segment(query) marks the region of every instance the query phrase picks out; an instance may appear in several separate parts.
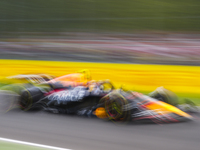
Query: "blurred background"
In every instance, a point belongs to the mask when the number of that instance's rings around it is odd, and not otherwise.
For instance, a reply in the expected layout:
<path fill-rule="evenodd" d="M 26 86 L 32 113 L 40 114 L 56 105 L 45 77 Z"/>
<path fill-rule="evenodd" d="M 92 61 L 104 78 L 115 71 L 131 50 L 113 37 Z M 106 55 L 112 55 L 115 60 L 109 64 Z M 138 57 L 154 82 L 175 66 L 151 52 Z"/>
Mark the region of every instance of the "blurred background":
<path fill-rule="evenodd" d="M 133 0 L 66 0 L 0 0 L 0 59 L 22 59 L 45 60 L 80 61 L 99 62 L 136 63 L 170 64 L 187 65 L 200 65 L 200 60 L 199 56 L 200 52 L 200 8 L 200 0 Z"/>
<path fill-rule="evenodd" d="M 75 72 L 81 69 L 90 69 L 92 78 L 96 80 L 110 79 L 117 88 L 121 87 L 144 93 L 148 93 L 154 91 L 157 87 L 162 86 L 176 93 L 182 103 L 186 98 L 191 99 L 195 104 L 200 105 L 200 76 L 200 0 L 0 0 L 0 88 L 9 83 L 5 77 L 21 74 L 47 73 L 57 76 Z M 117 126 L 96 120 L 93 121 L 69 116 L 54 116 L 51 114 L 14 113 L 5 117 L 0 114 L 1 124 L 0 132 L 2 137 L 9 137 L 20 140 L 62 147 L 68 147 L 71 149 L 106 149 L 124 150 L 129 149 L 151 150 L 160 149 L 166 150 L 171 149 L 181 150 L 186 149 L 199 150 L 199 116 L 193 124 L 176 124 L 169 126 L 148 126 L 144 125 L 126 126 Z M 5 149 L 6 143 L 0 143 L 0 148 Z M 53 60 L 52 62 L 45 60 Z"/>

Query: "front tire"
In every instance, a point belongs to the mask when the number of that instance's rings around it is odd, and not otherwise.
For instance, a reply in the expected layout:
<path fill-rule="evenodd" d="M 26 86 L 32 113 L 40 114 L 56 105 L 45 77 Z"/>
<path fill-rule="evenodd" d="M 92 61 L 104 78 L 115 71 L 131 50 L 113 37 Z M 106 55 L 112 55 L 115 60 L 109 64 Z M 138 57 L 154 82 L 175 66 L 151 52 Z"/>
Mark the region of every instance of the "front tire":
<path fill-rule="evenodd" d="M 176 106 L 178 105 L 178 99 L 177 95 L 173 92 L 162 87 L 158 87 L 157 89 L 149 94 L 149 96 L 156 99 L 160 101 L 162 101 L 171 105 Z"/>
<path fill-rule="evenodd" d="M 109 120 L 111 120 L 117 122 L 125 122 L 129 121 L 131 116 L 130 112 L 126 107 L 128 103 L 128 101 L 120 94 L 116 92 L 115 94 L 115 92 L 110 94 L 103 98 L 105 99 L 104 102 L 105 109 Z"/>

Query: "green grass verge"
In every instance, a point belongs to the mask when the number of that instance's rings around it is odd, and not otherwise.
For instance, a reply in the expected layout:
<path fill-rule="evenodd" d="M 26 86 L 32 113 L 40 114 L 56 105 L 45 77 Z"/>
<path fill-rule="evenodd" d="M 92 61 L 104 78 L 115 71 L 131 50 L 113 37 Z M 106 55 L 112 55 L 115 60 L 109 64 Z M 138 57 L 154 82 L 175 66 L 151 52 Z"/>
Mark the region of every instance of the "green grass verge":
<path fill-rule="evenodd" d="M 3 150 L 50 150 L 46 148 L 41 148 L 34 146 L 29 146 L 21 144 L 17 144 L 9 142 L 0 142 L 0 149 Z"/>
<path fill-rule="evenodd" d="M 177 95 L 179 98 L 179 102 L 180 104 L 185 103 L 186 100 L 192 100 L 190 101 L 194 102 L 194 104 L 200 106 L 200 94 L 194 94 L 182 93 L 178 93 Z"/>
<path fill-rule="evenodd" d="M 198 0 L 149 0 L 84 0 L 22 0 L 0 0 L 0 7 L 1 14 L 0 19 L 0 32 L 14 31 L 19 32 L 41 31 L 45 32 L 54 31 L 58 32 L 69 31 L 102 31 L 129 32 L 137 30 L 148 30 L 156 31 L 154 30 L 175 31 L 200 31 L 200 8 L 199 10 L 200 1 Z"/>

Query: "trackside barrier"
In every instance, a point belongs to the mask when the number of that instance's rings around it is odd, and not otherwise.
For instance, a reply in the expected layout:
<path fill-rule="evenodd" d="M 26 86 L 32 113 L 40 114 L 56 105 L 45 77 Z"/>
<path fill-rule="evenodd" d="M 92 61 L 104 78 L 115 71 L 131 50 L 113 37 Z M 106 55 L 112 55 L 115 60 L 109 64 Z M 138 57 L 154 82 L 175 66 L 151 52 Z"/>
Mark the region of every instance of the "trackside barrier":
<path fill-rule="evenodd" d="M 191 93 L 200 93 L 200 66 L 183 66 L 161 65 L 152 65 L 130 64 L 125 64 L 103 63 L 76 62 L 47 61 L 43 61 L 21 60 L 0 60 L 0 75 L 1 79 L 5 78 L 5 77 L 19 74 L 34 73 L 45 73 L 54 75 L 59 76 L 67 74 L 76 72 L 82 69 L 88 69 L 91 71 L 92 79 L 96 80 L 109 79 L 113 82 L 115 86 L 119 87 L 123 84 L 127 88 L 138 91 L 151 91 L 155 90 L 158 86 L 163 86 L 175 92 L 186 93 L 184 92 Z"/>

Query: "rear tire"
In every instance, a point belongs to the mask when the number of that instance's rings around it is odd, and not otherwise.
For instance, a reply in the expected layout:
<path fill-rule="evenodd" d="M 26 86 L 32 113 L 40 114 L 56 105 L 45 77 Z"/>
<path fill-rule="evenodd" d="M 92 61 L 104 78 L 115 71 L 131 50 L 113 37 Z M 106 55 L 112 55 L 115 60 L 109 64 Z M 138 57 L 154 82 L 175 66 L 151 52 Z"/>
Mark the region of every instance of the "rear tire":
<path fill-rule="evenodd" d="M 34 86 L 26 89 L 21 93 L 19 103 L 21 110 L 27 111 L 31 109 L 32 111 L 34 108 L 34 104 L 40 100 L 43 96 L 44 95 L 42 91 L 41 92 L 40 88 Z"/>
<path fill-rule="evenodd" d="M 28 90 L 24 90 L 26 91 L 23 91 L 20 97 L 19 103 L 20 107 L 21 110 L 26 111 L 30 109 L 32 105 L 32 98 L 30 92 Z"/>

